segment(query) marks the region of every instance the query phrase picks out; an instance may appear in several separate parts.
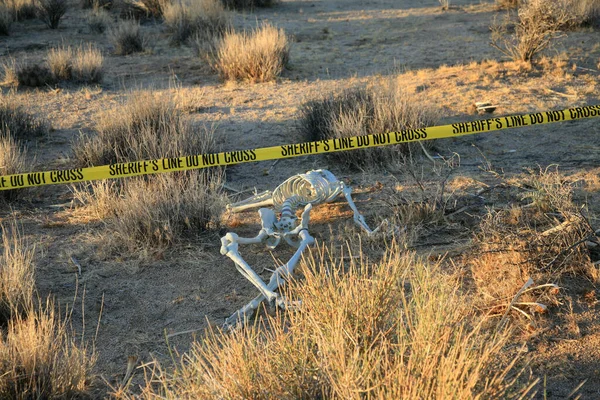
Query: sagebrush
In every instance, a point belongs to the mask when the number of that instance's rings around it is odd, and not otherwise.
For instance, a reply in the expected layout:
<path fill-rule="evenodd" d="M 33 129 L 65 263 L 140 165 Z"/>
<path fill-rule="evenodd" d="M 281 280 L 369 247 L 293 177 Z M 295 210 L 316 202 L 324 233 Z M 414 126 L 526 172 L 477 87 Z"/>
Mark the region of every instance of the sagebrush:
<path fill-rule="evenodd" d="M 36 0 L 36 11 L 39 19 L 45 23 L 50 29 L 57 29 L 59 25 L 61 19 L 64 15 L 68 9 L 69 4 L 67 0 Z"/>

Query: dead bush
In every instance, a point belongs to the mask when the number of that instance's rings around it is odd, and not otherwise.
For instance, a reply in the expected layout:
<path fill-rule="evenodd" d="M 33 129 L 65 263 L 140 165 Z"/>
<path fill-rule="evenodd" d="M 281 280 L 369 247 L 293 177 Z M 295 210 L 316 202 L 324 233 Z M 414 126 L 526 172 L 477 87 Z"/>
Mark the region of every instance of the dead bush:
<path fill-rule="evenodd" d="M 285 32 L 268 24 L 264 25 L 250 32 L 239 33 L 232 31 L 225 33 L 222 39 L 217 42 L 214 60 L 214 67 L 223 80 L 241 80 L 253 82 L 264 82 L 273 80 L 283 72 L 289 60 L 289 43 Z"/>
<path fill-rule="evenodd" d="M 396 83 L 389 81 L 362 88 L 349 89 L 337 95 L 331 95 L 321 100 L 310 101 L 301 106 L 299 127 L 309 141 L 319 140 L 340 139 L 371 134 L 381 134 L 409 129 L 416 130 L 435 124 L 436 120 L 433 110 L 406 95 Z M 330 157 L 347 167 L 362 169 L 369 167 L 388 164 L 394 160 L 399 161 L 401 153 L 408 154 L 409 144 L 357 150 L 343 153 L 332 153 Z M 422 133 L 412 132 L 407 138 L 419 139 Z"/>
<path fill-rule="evenodd" d="M 4 372 L 0 377 L 0 398 L 21 400 L 32 399 L 80 398 L 86 395 L 93 377 L 93 370 L 96 358 L 94 354 L 76 343 L 75 334 L 69 329 L 68 318 L 63 318 L 55 312 L 53 302 L 49 300 L 45 304 L 31 309 L 27 316 L 16 315 L 9 323 L 6 332 L 0 340 L 0 369 Z"/>
<path fill-rule="evenodd" d="M 410 253 L 391 248 L 381 262 L 373 264 L 360 257 L 347 263 L 341 258 L 328 257 L 326 250 L 320 259 L 309 256 L 307 264 L 303 265 L 304 281 L 292 283 L 288 296 L 302 299 L 301 311 L 281 317 L 261 316 L 256 323 L 228 334 L 209 332 L 202 340 L 196 343 L 173 372 L 162 371 L 157 362 L 148 370 L 146 385 L 141 393 L 141 398 L 206 398 L 298 399 L 303 398 L 351 399 L 373 398 L 388 399 L 504 398 L 520 389 L 512 367 L 498 368 L 496 357 L 507 340 L 508 334 L 489 335 L 481 331 L 481 321 L 470 313 L 464 297 L 458 292 L 456 279 L 441 273 L 439 266 L 427 264 Z"/>
<path fill-rule="evenodd" d="M 136 92 L 131 94 L 125 103 L 117 109 L 108 110 L 100 115 L 96 127 L 96 135 L 91 137 L 82 136 L 74 146 L 74 156 L 79 166 L 103 165 L 112 163 L 154 159 L 186 155 L 211 153 L 215 151 L 214 133 L 210 128 L 194 126 L 184 119 L 181 111 L 176 108 L 171 102 L 150 92 Z"/>
<path fill-rule="evenodd" d="M 51 29 L 57 29 L 59 25 L 61 19 L 66 12 L 68 8 L 68 0 L 36 0 L 36 10 L 38 18 L 43 22 Z"/>
<path fill-rule="evenodd" d="M 230 27 L 230 16 L 219 0 L 203 0 L 194 2 L 185 1 L 172 3 L 166 6 L 164 13 L 164 22 L 171 34 L 173 44 L 180 44 L 184 42 L 189 38 L 193 36 L 199 37 L 205 41 L 210 40 L 216 36 L 220 36 Z"/>
<path fill-rule="evenodd" d="M 597 241 L 594 232 L 582 211 L 572 200 L 572 189 L 557 170 L 548 169 L 537 172 L 533 172 L 512 182 L 520 188 L 520 194 L 512 207 L 489 212 L 482 221 L 480 231 L 475 238 L 476 249 L 470 262 L 474 280 L 486 306 L 493 312 L 503 314 L 509 303 L 530 277 L 537 284 L 556 283 L 565 275 L 584 275 L 596 281 L 597 273 L 590 260 L 589 252 L 585 246 L 586 241 Z M 527 292 L 515 307 L 519 308 L 520 314 L 530 314 L 537 311 L 536 307 L 540 295 L 546 295 L 547 290 L 540 293 Z"/>
<path fill-rule="evenodd" d="M 271 7 L 276 5 L 280 3 L 280 0 L 222 0 L 224 6 L 230 9 L 243 10 L 249 9 L 253 9 L 259 7 Z"/>
<path fill-rule="evenodd" d="M 48 123 L 42 120 L 36 118 L 29 113 L 25 111 L 25 108 L 14 94 L 0 94 L 0 136 L 5 137 L 9 136 L 19 141 L 27 141 L 48 133 L 49 127 Z"/>
<path fill-rule="evenodd" d="M 91 32 L 94 33 L 104 33 L 111 24 L 113 20 L 109 12 L 102 8 L 91 10 L 87 16 L 87 22 Z"/>
<path fill-rule="evenodd" d="M 512 25 L 509 14 L 501 23 L 495 22 L 491 27 L 492 32 L 491 45 L 515 61 L 530 61 L 550 45 L 552 41 L 557 35 L 561 28 L 572 23 L 573 15 L 558 2 L 546 0 L 523 0 L 518 9 L 518 17 L 512 34 L 509 29 Z"/>
<path fill-rule="evenodd" d="M 0 225 L 0 231 L 2 238 L 2 251 L 0 254 L 0 326 L 6 327 L 9 320 L 17 315 L 24 315 L 32 306 L 35 286 L 33 256 L 34 258 L 34 248 L 30 246 L 24 241 L 16 223 L 12 223 L 8 225 Z M 0 376 L 0 382 L 3 380 Z"/>
<path fill-rule="evenodd" d="M 13 15 L 11 11 L 4 3 L 0 3 L 0 34 L 5 36 L 9 35 L 11 25 L 13 21 Z"/>
<path fill-rule="evenodd" d="M 140 24 L 133 20 L 121 20 L 115 26 L 108 29 L 108 36 L 114 47 L 114 53 L 118 55 L 126 55 L 138 52 L 142 52 L 144 49 L 145 41 L 140 29 Z"/>

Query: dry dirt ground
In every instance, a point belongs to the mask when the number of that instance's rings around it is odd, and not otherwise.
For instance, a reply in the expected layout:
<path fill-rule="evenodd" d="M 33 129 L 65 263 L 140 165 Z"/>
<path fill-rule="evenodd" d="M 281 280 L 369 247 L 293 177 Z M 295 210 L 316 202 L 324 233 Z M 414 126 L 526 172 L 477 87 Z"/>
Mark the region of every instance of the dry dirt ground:
<path fill-rule="evenodd" d="M 150 46 L 148 52 L 129 56 L 113 56 L 106 36 L 88 33 L 84 12 L 74 6 L 65 16 L 59 30 L 49 30 L 39 21 L 15 22 L 11 36 L 0 38 L 0 59 L 42 61 L 49 48 L 65 43 L 95 42 L 106 55 L 105 79 L 101 85 L 17 90 L 32 112 L 49 120 L 54 128 L 48 137 L 30 144 L 31 162 L 39 168 L 62 168 L 71 164 L 71 141 L 80 134 L 91 134 L 96 114 L 117 104 L 130 89 L 149 88 L 193 100 L 190 118 L 200 123 L 214 124 L 221 137 L 224 151 L 304 141 L 297 127 L 299 105 L 307 100 L 387 76 L 398 80 L 408 93 L 439 111 L 440 124 L 480 118 L 469 111 L 474 102 L 488 100 L 498 105 L 497 114 L 521 113 L 599 103 L 600 32 L 588 27 L 566 34 L 547 53 L 549 58 L 534 68 L 506 61 L 490 46 L 489 24 L 499 13 L 491 1 L 455 0 L 451 9 L 443 12 L 435 0 L 284 0 L 276 7 L 235 16 L 235 27 L 252 27 L 265 20 L 283 28 L 293 39 L 290 68 L 274 84 L 224 84 L 188 46 L 172 47 L 160 23 L 149 22 L 142 25 Z M 79 214 L 68 186 L 32 189 L 25 200 L 2 207 L 1 221 L 18 218 L 29 240 L 38 246 L 37 284 L 42 297 L 52 292 L 63 305 L 74 303 L 73 325 L 77 332 L 93 340 L 101 307 L 102 313 L 95 345 L 99 357 L 98 371 L 110 385 L 122 379 L 128 356 L 135 355 L 141 361 L 170 359 L 165 335 L 193 330 L 199 334 L 209 323 L 218 324 L 257 293 L 219 251 L 219 235 L 229 230 L 248 235 L 259 231 L 255 212 L 227 218 L 221 232 L 203 236 L 162 254 L 120 254 L 102 245 L 110 234 L 99 220 Z M 509 176 L 554 164 L 580 188 L 578 200 L 597 215 L 600 210 L 600 125 L 596 119 L 438 141 L 430 153 L 445 156 L 460 154 L 460 166 L 454 170 L 449 185 L 469 208 L 452 219 L 452 230 L 426 230 L 414 247 L 425 255 L 458 254 L 472 236 L 471 222 L 488 207 L 500 207 L 491 196 L 469 201 L 479 189 L 498 182 L 493 172 Z M 579 279 L 571 283 L 572 313 L 565 306 L 552 308 L 544 333 L 523 335 L 529 354 L 532 373 L 547 380 L 548 398 L 563 398 L 583 380 L 588 379 L 580 391 L 582 398 L 600 398 L 600 322 L 597 302 L 582 299 L 596 288 L 595 283 Z M 325 156 L 281 160 L 273 169 L 271 161 L 228 168 L 227 184 L 240 190 L 273 188 L 289 176 L 315 168 L 328 168 L 355 188 L 357 204 L 372 225 L 392 213 L 386 205 L 389 194 L 403 189 L 409 199 L 418 189 L 407 174 L 382 171 L 354 172 L 340 169 Z M 326 243 L 359 236 L 348 222 L 349 210 L 343 202 L 316 209 L 312 229 L 317 240 Z M 271 268 L 275 257 L 284 260 L 291 253 L 284 249 L 272 253 L 257 246 L 244 252 L 251 264 Z M 169 343 L 181 352 L 187 349 L 195 333 L 172 336 Z M 78 259 L 83 271 L 79 277 L 70 257 Z M 103 397 L 107 388 L 100 382 L 94 396 Z M 173 79 L 180 85 L 178 90 L 168 88 Z"/>

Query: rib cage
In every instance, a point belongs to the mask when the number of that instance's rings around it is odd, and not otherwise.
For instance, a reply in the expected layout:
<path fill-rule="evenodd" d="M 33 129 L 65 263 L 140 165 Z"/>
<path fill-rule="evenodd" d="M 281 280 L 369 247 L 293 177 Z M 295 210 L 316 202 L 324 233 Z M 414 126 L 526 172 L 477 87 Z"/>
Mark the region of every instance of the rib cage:
<path fill-rule="evenodd" d="M 342 192 L 344 186 L 329 170 L 314 170 L 306 173 L 293 176 L 285 181 L 275 189 L 272 195 L 273 205 L 277 211 L 281 211 L 283 204 L 287 199 L 293 209 L 310 204 L 317 204 L 329 202 L 333 200 Z"/>

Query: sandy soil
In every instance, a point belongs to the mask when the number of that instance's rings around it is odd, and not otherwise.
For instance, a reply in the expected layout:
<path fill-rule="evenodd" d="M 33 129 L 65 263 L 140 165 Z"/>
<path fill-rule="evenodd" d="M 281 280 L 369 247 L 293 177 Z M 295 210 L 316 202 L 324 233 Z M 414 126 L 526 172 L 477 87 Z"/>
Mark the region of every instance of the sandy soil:
<path fill-rule="evenodd" d="M 106 76 L 101 86 L 63 86 L 58 89 L 18 90 L 19 95 L 37 115 L 48 117 L 54 129 L 48 137 L 30 144 L 32 162 L 39 168 L 59 168 L 70 164 L 70 142 L 80 134 L 92 134 L 95 116 L 102 110 L 116 106 L 128 90 L 144 87 L 194 99 L 190 118 L 199 123 L 216 124 L 224 151 L 304 141 L 297 127 L 298 108 L 306 100 L 385 77 L 396 79 L 422 102 L 438 109 L 441 124 L 478 118 L 469 111 L 475 101 L 489 100 L 499 105 L 498 115 L 599 103 L 598 63 L 600 59 L 600 32 L 589 27 L 567 34 L 548 51 L 549 59 L 533 70 L 521 64 L 505 62 L 490 45 L 489 24 L 498 13 L 491 1 L 453 1 L 453 9 L 442 12 L 437 1 L 397 0 L 284 0 L 278 7 L 235 16 L 236 27 L 251 27 L 265 20 L 283 28 L 294 38 L 290 68 L 277 82 L 257 85 L 221 83 L 208 66 L 187 47 L 171 47 L 161 24 L 147 23 L 142 27 L 152 43 L 148 52 L 124 57 L 111 55 L 111 46 L 105 36 L 88 33 L 82 10 L 69 10 L 58 30 L 51 31 L 35 20 L 15 24 L 10 37 L 0 37 L 0 57 L 42 61 L 48 49 L 62 43 L 96 42 L 106 53 Z M 123 254 L 105 249 L 107 233 L 101 221 L 83 219 L 76 211 L 69 188 L 63 186 L 31 190 L 30 199 L 2 208 L 1 221 L 16 217 L 39 252 L 37 283 L 42 296 L 52 292 L 64 304 L 72 304 L 76 292 L 73 327 L 88 338 L 93 338 L 101 306 L 103 310 L 96 342 L 99 372 L 111 385 L 121 380 L 129 355 L 137 355 L 141 361 L 170 359 L 164 335 L 193 330 L 200 332 L 210 323 L 218 324 L 256 294 L 252 286 L 237 273 L 231 262 L 219 254 L 219 235 L 229 230 L 248 235 L 258 231 L 258 219 L 253 211 L 225 221 L 223 231 L 198 238 L 161 255 Z M 495 179 L 489 169 L 511 176 L 527 169 L 557 164 L 570 179 L 581 182 L 580 198 L 596 215 L 600 210 L 598 176 L 600 169 L 600 124 L 595 120 L 513 130 L 436 142 L 431 153 L 447 156 L 458 152 L 462 164 L 453 174 L 471 182 L 456 190 L 463 198 Z M 600 397 L 600 325 L 596 301 L 588 301 L 596 283 L 577 280 L 564 283 L 571 289 L 572 312 L 565 306 L 555 307 L 543 334 L 525 336 L 534 375 L 547 378 L 548 398 L 563 398 L 583 380 L 582 399 Z M 417 189 L 406 175 L 381 171 L 355 172 L 339 169 L 324 156 L 282 160 L 273 169 L 271 161 L 228 168 L 227 184 L 240 190 L 273 188 L 291 175 L 315 168 L 328 168 L 355 188 L 357 204 L 372 224 L 390 213 L 383 200 L 400 186 L 409 198 Z M 425 254 L 458 253 L 471 236 L 469 218 L 457 218 L 453 230 L 422 237 L 415 248 Z M 321 243 L 349 238 L 337 232 L 354 231 L 347 223 L 349 211 L 342 202 L 315 211 L 313 233 Z M 260 247 L 244 250 L 250 265 L 271 268 L 273 258 L 286 260 L 290 253 L 286 248 L 272 253 Z M 194 333 L 173 336 L 169 343 L 179 351 L 185 351 L 194 337 Z M 490 201 L 475 205 L 472 214 L 482 213 Z M 79 277 L 70 257 L 75 257 L 84 269 Z M 106 389 L 100 384 L 95 395 L 102 398 Z M 173 79 L 181 86 L 178 90 L 168 88 Z"/>

